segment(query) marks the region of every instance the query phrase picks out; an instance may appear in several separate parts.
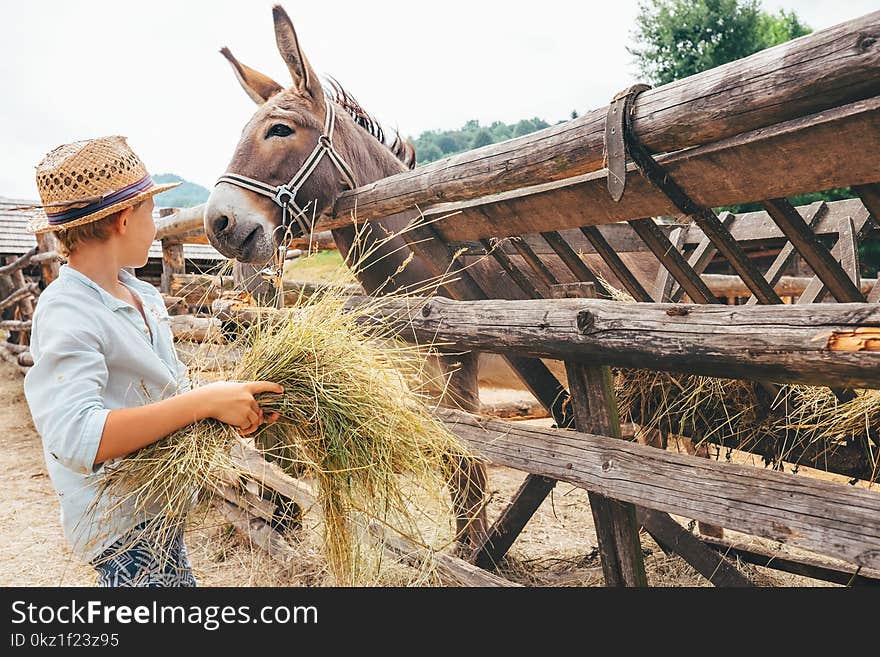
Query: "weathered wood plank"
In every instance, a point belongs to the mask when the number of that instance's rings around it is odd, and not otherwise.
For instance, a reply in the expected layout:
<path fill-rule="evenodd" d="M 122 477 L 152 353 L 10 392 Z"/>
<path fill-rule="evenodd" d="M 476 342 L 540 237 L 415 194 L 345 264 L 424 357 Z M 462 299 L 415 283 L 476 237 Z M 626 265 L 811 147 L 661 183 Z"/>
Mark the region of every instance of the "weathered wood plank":
<path fill-rule="evenodd" d="M 667 302 L 671 301 L 670 295 L 673 285 L 676 281 L 667 267 L 661 266 L 658 270 L 651 295 L 653 301 L 658 302 Z M 669 242 L 672 248 L 681 253 L 684 241 L 684 231 L 683 227 L 676 227 L 672 231 L 669 237 Z M 701 272 L 694 271 L 698 274 Z"/>
<path fill-rule="evenodd" d="M 510 503 L 492 525 L 484 543 L 476 547 L 468 561 L 480 568 L 494 570 L 537 510 L 557 483 L 555 479 L 529 474 L 519 488 Z"/>
<path fill-rule="evenodd" d="M 704 237 L 687 259 L 689 266 L 698 274 L 702 275 L 717 252 L 717 249 L 710 238 Z M 737 216 L 729 212 L 724 212 L 719 215 L 719 219 L 724 228 L 730 230 L 735 223 Z M 668 294 L 668 300 L 674 303 L 679 302 L 684 295 L 684 290 L 676 282 Z M 683 235 L 681 245 L 677 245 L 681 250 L 687 235 Z M 666 297 L 659 297 L 655 294 L 655 300 L 661 301 L 665 301 Z M 771 281 L 770 286 L 774 285 Z"/>
<path fill-rule="evenodd" d="M 593 284 L 599 296 L 610 299 L 610 292 L 602 282 L 557 231 L 541 232 L 541 236 L 562 261 L 577 280 L 583 282 L 589 282 Z"/>
<path fill-rule="evenodd" d="M 191 315 L 170 315 L 169 320 L 169 325 L 176 340 L 181 340 L 199 342 L 224 342 L 221 329 L 222 325 L 219 319 L 212 317 L 199 317 Z"/>
<path fill-rule="evenodd" d="M 518 238 L 514 238 L 511 242 L 516 250 L 540 280 L 547 286 L 555 285 L 559 282 L 528 244 Z"/>
<path fill-rule="evenodd" d="M 642 369 L 657 369 L 728 378 L 754 379 L 849 387 L 880 388 L 880 353 L 877 342 L 880 337 L 880 309 L 870 304 L 827 304 L 751 306 L 639 304 L 601 300 L 546 300 L 457 302 L 435 297 L 419 307 L 410 300 L 389 301 L 374 313 L 384 321 L 398 321 L 403 339 L 413 334 L 422 342 L 432 340 L 458 348 L 588 362 Z"/>
<path fill-rule="evenodd" d="M 665 512 L 636 506 L 637 520 L 644 526 L 663 549 L 679 554 L 698 572 L 715 586 L 724 587 L 744 587 L 753 586 L 752 582 L 716 551 L 709 548 L 698 538 L 682 527 Z"/>
<path fill-rule="evenodd" d="M 414 227 L 403 235 L 414 252 L 420 255 L 438 281 L 443 280 L 443 286 L 453 298 L 464 299 L 485 299 L 487 295 L 466 269 L 461 266 L 447 245 L 440 240 L 430 225 L 422 225 Z M 567 407 L 568 394 L 559 382 L 540 360 L 527 358 L 514 354 L 506 356 L 506 360 L 529 390 L 547 410 L 559 426 L 569 426 L 571 422 L 571 414 Z"/>
<path fill-rule="evenodd" d="M 736 557 L 745 562 L 772 569 L 848 586 L 880 586 L 880 572 L 862 569 L 856 566 L 844 566 L 833 562 L 812 557 L 798 556 L 773 551 L 752 546 L 747 548 L 728 540 L 721 539 L 705 538 L 705 543 L 712 546 L 728 556 Z"/>
<path fill-rule="evenodd" d="M 715 295 L 721 297 L 746 297 L 750 295 L 750 291 L 738 276 L 721 274 L 703 274 L 701 278 Z M 774 291 L 781 296 L 797 296 L 803 294 L 813 279 L 805 276 L 774 276 Z M 863 294 L 867 294 L 878 279 L 862 279 L 860 283 L 860 289 Z M 747 303 L 746 305 L 755 305 Z"/>
<path fill-rule="evenodd" d="M 829 109 L 880 93 L 880 48 L 871 36 L 880 30 L 880 11 L 760 52 L 749 57 L 640 94 L 634 105 L 634 131 L 652 152 L 667 152 L 710 142 Z M 348 223 L 355 208 L 360 221 L 373 219 L 432 203 L 506 191 L 541 181 L 550 181 L 595 171 L 603 166 L 603 131 L 607 106 L 579 118 L 530 135 L 441 160 L 343 194 L 335 204 L 333 215 Z M 629 216 L 651 216 L 648 212 Z"/>
<path fill-rule="evenodd" d="M 647 587 L 647 580 L 639 537 L 635 506 L 591 489 L 588 494 L 597 537 L 606 586 Z M 599 433 L 620 440 L 620 427 L 610 368 L 566 361 L 566 370 L 574 413 L 576 429 L 582 433 Z"/>
<path fill-rule="evenodd" d="M 763 200 L 762 205 L 784 233 L 791 243 L 809 265 L 835 298 L 841 302 L 864 302 L 864 296 L 824 245 L 815 237 L 808 225 L 794 207 L 784 198 Z"/>
<path fill-rule="evenodd" d="M 566 229 L 558 232 L 576 252 L 591 254 L 600 252 L 586 237 L 586 230 L 596 230 L 614 253 L 625 253 L 644 252 L 648 250 L 645 244 L 626 223 L 605 224 L 600 228 L 591 226 L 580 229 Z M 781 248 L 787 241 L 784 235 L 765 211 L 755 211 L 734 215 L 735 219 L 728 227 L 734 239 L 749 248 Z M 865 211 L 861 200 L 857 198 L 828 202 L 820 202 L 796 208 L 806 219 L 817 236 L 837 236 L 841 219 Z M 706 239 L 699 227 L 690 222 L 684 226 L 685 232 L 684 246 L 686 250 L 692 250 Z M 520 236 L 540 257 L 554 253 L 536 232 Z M 449 246 L 455 251 L 461 248 L 467 248 L 469 254 L 480 255 L 484 251 L 477 241 L 449 241 Z M 821 203 L 825 203 L 826 210 L 822 212 L 815 222 L 809 222 L 813 209 Z M 659 228 L 668 235 L 675 226 L 662 224 Z M 503 247 L 508 254 L 516 253 L 511 245 L 505 243 Z"/>
<path fill-rule="evenodd" d="M 204 220 L 205 204 L 192 207 L 180 209 L 156 221 L 156 240 L 162 240 L 166 238 L 171 238 L 180 241 L 186 234 L 199 233 L 204 234 Z"/>
<path fill-rule="evenodd" d="M 878 97 L 756 131 L 745 133 L 711 144 L 658 157 L 658 161 L 674 179 L 682 181 L 692 199 L 701 206 L 714 207 L 787 196 L 819 189 L 871 182 L 876 179 L 877 169 L 871 146 L 880 135 L 880 101 Z M 605 170 L 559 181 L 466 201 L 445 203 L 432 207 L 420 206 L 439 234 L 447 241 L 471 240 L 486 237 L 501 237 L 590 225 L 598 225 L 636 218 L 677 214 L 678 210 L 667 197 L 633 170 L 628 179 L 627 190 L 619 204 L 613 201 L 607 191 Z M 787 172 L 785 176 L 778 175 L 781 168 Z"/>
<path fill-rule="evenodd" d="M 854 228 L 857 235 L 857 240 L 861 241 L 865 235 L 876 225 L 876 218 L 871 222 L 872 215 L 867 207 L 863 206 L 856 209 L 855 213 L 852 215 Z M 797 302 L 799 304 L 808 304 L 820 301 L 827 291 L 827 288 L 821 278 L 817 274 L 810 282 Z M 831 256 L 836 259 L 840 258 L 843 245 L 838 237 L 831 251 Z"/>
<path fill-rule="evenodd" d="M 0 266 L 0 275 L 11 275 L 15 272 L 29 265 L 33 256 L 37 254 L 40 246 L 36 246 L 17 258 L 7 258 L 8 264 Z"/>
<path fill-rule="evenodd" d="M 768 538 L 871 568 L 880 568 L 880 496 L 875 492 L 809 478 L 663 451 L 613 438 L 484 419 L 451 409 L 440 409 L 437 415 L 448 423 L 453 432 L 494 463 L 558 479 L 613 498 L 726 527 L 733 530 Z"/>
<path fill-rule="evenodd" d="M 160 283 L 160 291 L 168 295 L 171 291 L 171 286 L 174 275 L 186 274 L 183 244 L 166 240 L 162 240 L 162 271 Z"/>
<path fill-rule="evenodd" d="M 851 217 L 846 217 L 841 220 L 839 236 L 839 243 L 841 248 L 840 261 L 840 265 L 852 282 L 856 289 L 861 290 L 861 279 L 860 262 L 858 250 L 858 238 L 853 221 Z"/>
<path fill-rule="evenodd" d="M 35 283 L 27 283 L 15 290 L 6 297 L 0 301 L 0 310 L 4 309 L 15 304 L 31 299 L 39 293 L 39 286 Z M 16 281 L 14 274 L 20 274 L 20 270 L 15 270 L 13 277 L 13 283 L 17 282 Z M 25 313 L 28 318 L 31 315 L 33 306 L 30 304 L 30 312 Z M 24 283 L 23 275 L 20 280 Z"/>
<path fill-rule="evenodd" d="M 170 296 L 183 297 L 187 305 L 203 305 L 207 306 L 220 297 L 221 292 L 234 290 L 234 281 L 232 276 L 223 276 L 203 274 L 173 274 L 170 289 Z M 300 295 L 307 297 L 326 290 L 329 284 L 290 280 L 284 280 L 285 303 L 289 305 L 294 303 Z M 343 294 L 365 294 L 361 284 L 350 284 L 337 287 L 333 286 L 335 290 Z"/>
<path fill-rule="evenodd" d="M 423 564 L 429 562 L 435 566 L 442 580 L 451 585 L 470 586 L 519 586 L 514 583 L 475 567 L 460 559 L 440 553 L 428 553 L 422 548 L 405 538 L 386 535 L 378 528 L 371 526 L 371 531 L 379 537 L 384 547 L 396 555 L 411 563 Z M 316 502 L 316 497 L 310 486 L 288 476 L 276 465 L 265 460 L 261 454 L 254 449 L 240 442 L 233 447 L 231 455 L 240 473 L 247 478 L 254 480 L 294 501 L 304 509 L 311 508 Z"/>
<path fill-rule="evenodd" d="M 543 296 L 536 286 L 534 282 L 525 275 L 512 261 L 509 256 L 500 249 L 498 244 L 490 242 L 490 240 L 481 240 L 481 243 L 496 261 L 508 275 L 513 282 L 518 287 L 530 298 L 537 299 Z"/>
<path fill-rule="evenodd" d="M 641 238 L 658 259 L 663 267 L 669 272 L 688 294 L 692 300 L 698 303 L 719 303 L 699 276 L 688 264 L 681 253 L 675 246 L 662 232 L 652 217 L 629 221 L 629 224 Z"/>
<path fill-rule="evenodd" d="M 769 284 L 775 287 L 785 271 L 794 261 L 797 255 L 796 249 L 789 241 L 782 248 L 766 274 L 766 278 Z M 794 208 L 804 216 L 804 220 L 812 232 L 820 218 L 828 212 L 828 204 L 822 200 L 803 208 Z M 746 304 L 753 305 L 758 303 L 758 299 L 752 294 Z"/>
<path fill-rule="evenodd" d="M 580 231 L 603 260 L 622 283 L 627 291 L 638 302 L 648 302 L 652 300 L 650 295 L 644 288 L 641 283 L 622 260 L 597 227 L 593 226 L 581 227 Z M 644 248 L 648 248 L 643 239 L 639 238 L 639 242 Z"/>
<path fill-rule="evenodd" d="M 39 264 L 43 283 L 45 287 L 58 277 L 60 270 L 61 255 L 57 251 L 57 243 L 54 235 L 50 232 L 34 235 L 40 252 L 31 258 L 31 264 Z"/>

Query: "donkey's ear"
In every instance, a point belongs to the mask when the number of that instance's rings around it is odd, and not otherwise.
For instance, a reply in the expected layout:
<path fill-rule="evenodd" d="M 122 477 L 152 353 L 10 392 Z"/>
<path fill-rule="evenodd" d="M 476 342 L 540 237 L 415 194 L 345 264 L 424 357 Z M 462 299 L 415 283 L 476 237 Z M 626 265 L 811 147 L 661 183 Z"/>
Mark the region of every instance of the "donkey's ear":
<path fill-rule="evenodd" d="M 223 47 L 220 51 L 223 56 L 230 62 L 237 78 L 239 82 L 250 98 L 259 105 L 263 104 L 273 95 L 283 90 L 283 87 L 267 76 L 239 62 L 232 54 L 227 47 Z"/>
<path fill-rule="evenodd" d="M 280 54 L 287 64 L 293 79 L 295 89 L 302 94 L 310 97 L 317 102 L 321 102 L 323 98 L 323 92 L 319 79 L 302 52 L 291 20 L 286 12 L 279 4 L 272 8 L 275 28 L 276 40 Z"/>

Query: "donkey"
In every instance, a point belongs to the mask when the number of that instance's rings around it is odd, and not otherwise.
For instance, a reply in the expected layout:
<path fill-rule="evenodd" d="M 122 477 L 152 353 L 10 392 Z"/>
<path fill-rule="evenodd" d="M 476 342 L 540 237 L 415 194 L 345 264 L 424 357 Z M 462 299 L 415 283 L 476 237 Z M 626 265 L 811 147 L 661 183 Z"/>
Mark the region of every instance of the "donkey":
<path fill-rule="evenodd" d="M 226 47 L 221 50 L 246 93 L 260 107 L 245 127 L 225 174 L 214 188 L 206 206 L 204 225 L 209 242 L 222 254 L 247 265 L 265 266 L 279 249 L 278 232 L 291 210 L 296 220 L 323 214 L 343 190 L 400 173 L 415 166 L 415 149 L 398 136 L 389 147 L 382 142 L 382 130 L 336 82 L 326 91 L 303 53 L 290 18 L 281 6 L 272 8 L 277 45 L 294 81 L 287 89 L 265 75 L 239 62 Z M 355 273 L 368 294 L 382 294 L 410 287 L 419 288 L 434 277 L 418 256 L 401 268 L 412 253 L 399 233 L 405 226 L 406 220 L 376 222 L 384 228 L 359 236 L 353 226 L 331 231 L 337 246 L 346 263 L 358 259 L 351 249 L 370 254 Z M 456 516 L 456 537 L 463 548 L 480 545 L 487 534 L 485 506 L 486 473 L 483 462 L 467 459 L 459 463 L 450 485 Z M 451 397 L 471 411 L 478 407 L 475 357 L 458 355 L 450 378 Z M 269 196 L 296 178 L 296 190 L 279 203 Z"/>

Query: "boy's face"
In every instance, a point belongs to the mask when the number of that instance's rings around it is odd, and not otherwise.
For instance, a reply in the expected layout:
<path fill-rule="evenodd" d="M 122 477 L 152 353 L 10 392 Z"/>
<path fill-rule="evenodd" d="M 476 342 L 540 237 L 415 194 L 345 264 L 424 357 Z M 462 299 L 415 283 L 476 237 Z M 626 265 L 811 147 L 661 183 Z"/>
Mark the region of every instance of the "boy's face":
<path fill-rule="evenodd" d="M 156 227 L 152 215 L 154 203 L 151 197 L 134 207 L 127 220 L 127 229 L 122 242 L 123 246 L 122 253 L 123 261 L 122 265 L 137 268 L 142 267 L 147 263 L 149 249 L 156 236 Z"/>

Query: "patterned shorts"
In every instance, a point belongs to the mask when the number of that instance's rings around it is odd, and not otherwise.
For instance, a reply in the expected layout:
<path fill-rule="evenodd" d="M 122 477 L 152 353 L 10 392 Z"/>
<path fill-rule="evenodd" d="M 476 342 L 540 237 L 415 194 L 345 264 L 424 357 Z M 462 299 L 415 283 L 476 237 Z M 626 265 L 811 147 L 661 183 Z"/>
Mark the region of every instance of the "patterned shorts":
<path fill-rule="evenodd" d="M 98 574 L 97 585 L 103 587 L 196 587 L 197 583 L 190 564 L 184 542 L 182 529 L 176 532 L 173 536 L 160 540 L 145 531 L 146 522 L 133 529 L 130 533 L 116 541 L 92 562 Z"/>

